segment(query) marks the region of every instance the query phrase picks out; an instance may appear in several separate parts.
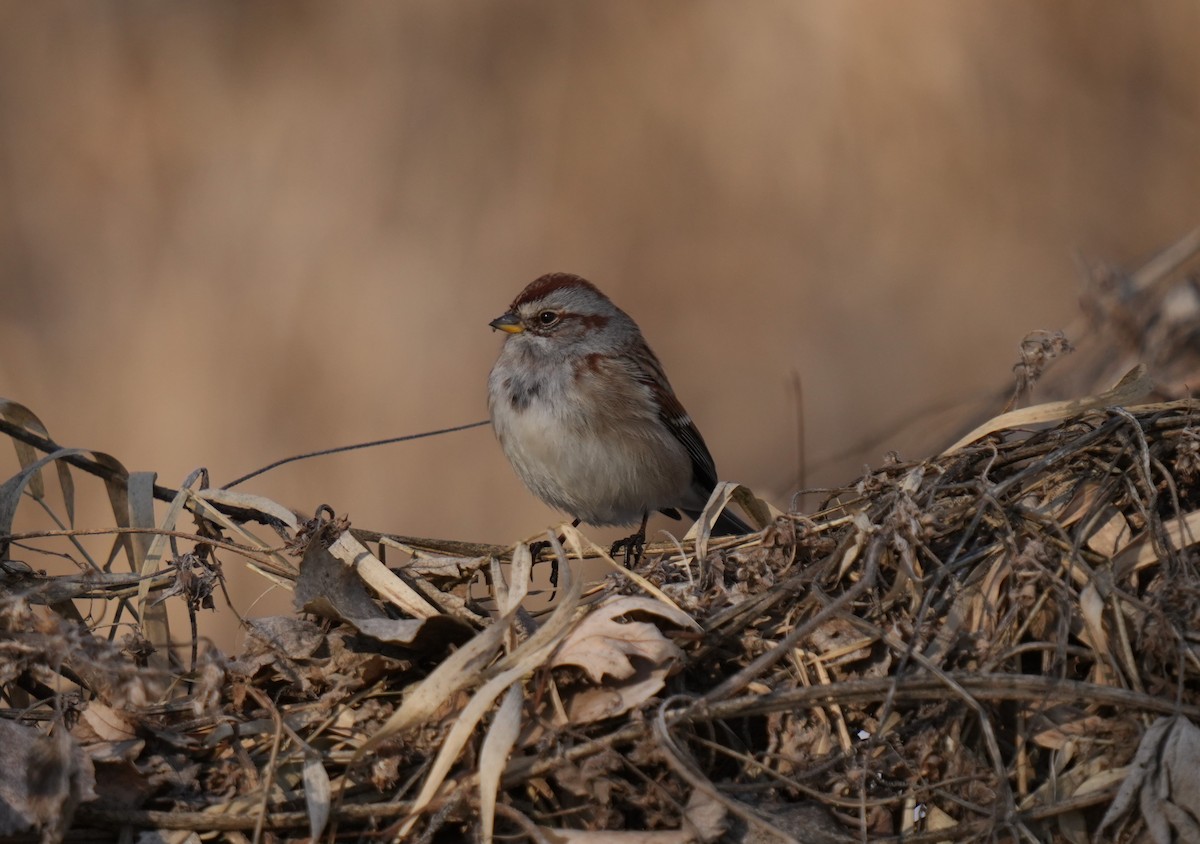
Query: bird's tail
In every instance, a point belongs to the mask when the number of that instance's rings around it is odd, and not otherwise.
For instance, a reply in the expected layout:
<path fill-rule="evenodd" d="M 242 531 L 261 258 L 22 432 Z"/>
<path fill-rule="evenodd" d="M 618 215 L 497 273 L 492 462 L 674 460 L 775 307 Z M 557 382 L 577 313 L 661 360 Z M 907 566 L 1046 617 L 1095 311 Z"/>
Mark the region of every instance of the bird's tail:
<path fill-rule="evenodd" d="M 742 535 L 756 532 L 756 529 L 749 525 L 740 518 L 728 510 L 724 510 L 720 513 L 711 530 L 711 535 L 718 536 Z M 698 519 L 701 514 L 700 510 L 684 510 L 687 515 L 694 520 Z"/>

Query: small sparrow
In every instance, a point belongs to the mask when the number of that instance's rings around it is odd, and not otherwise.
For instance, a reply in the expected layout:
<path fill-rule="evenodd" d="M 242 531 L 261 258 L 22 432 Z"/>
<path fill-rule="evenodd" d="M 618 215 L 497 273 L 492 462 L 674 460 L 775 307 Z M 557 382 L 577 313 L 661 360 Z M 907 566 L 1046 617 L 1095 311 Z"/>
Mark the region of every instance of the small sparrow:
<path fill-rule="evenodd" d="M 553 273 L 534 280 L 517 296 L 507 312 L 489 324 L 508 334 L 488 380 L 490 422 L 506 456 L 525 485 L 544 502 L 592 525 L 642 525 L 636 534 L 613 545 L 613 555 L 623 546 L 627 556 L 641 554 L 649 512 L 657 510 L 677 520 L 681 510 L 695 520 L 718 482 L 713 458 L 695 425 L 674 394 L 660 363 L 633 320 L 590 282 L 573 274 Z M 715 534 L 749 533 L 753 530 L 730 513 L 722 513 L 712 529 Z"/>

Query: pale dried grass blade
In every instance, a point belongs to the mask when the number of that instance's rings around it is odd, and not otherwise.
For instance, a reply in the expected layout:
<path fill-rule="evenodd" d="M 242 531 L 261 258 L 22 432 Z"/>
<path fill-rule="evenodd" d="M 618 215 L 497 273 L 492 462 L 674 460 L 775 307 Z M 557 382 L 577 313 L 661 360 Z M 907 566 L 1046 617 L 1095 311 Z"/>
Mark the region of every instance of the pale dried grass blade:
<path fill-rule="evenodd" d="M 549 653 L 565 635 L 570 626 L 578 621 L 578 610 L 583 588 L 583 581 L 571 572 L 566 556 L 556 536 L 551 535 L 550 540 L 560 562 L 563 593 L 560 600 L 548 617 L 515 651 L 499 659 L 492 670 L 497 673 L 528 660 L 530 652 Z"/>
<path fill-rule="evenodd" d="M 205 488 L 195 492 L 195 498 L 209 502 L 258 511 L 281 522 L 294 532 L 298 529 L 298 518 L 293 511 L 264 496 L 217 488 Z"/>
<path fill-rule="evenodd" d="M 45 439 L 49 439 L 48 430 L 38 417 L 30 410 L 20 403 L 0 397 L 0 417 Z M 65 461 L 54 460 L 67 514 L 67 523 L 74 526 L 74 485 L 69 465 Z M 37 450 L 27 443 L 14 439 L 13 444 L 22 470 L 27 468 L 39 459 Z M 45 486 L 42 473 L 39 468 L 30 480 L 28 487 L 30 493 L 37 501 L 45 498 Z"/>
<path fill-rule="evenodd" d="M 514 615 L 505 615 L 487 627 L 449 656 L 422 681 L 409 690 L 400 706 L 376 732 L 368 737 L 354 754 L 355 762 L 368 751 L 388 739 L 410 728 L 426 723 L 452 696 L 477 680 L 486 666 L 494 659 L 513 620 Z"/>
<path fill-rule="evenodd" d="M 1085 625 L 1088 643 L 1096 653 L 1095 664 L 1097 671 L 1108 671 L 1109 641 L 1103 622 L 1104 599 L 1094 584 L 1088 584 L 1080 593 L 1080 609 Z M 1098 676 L 1097 681 L 1103 681 Z"/>
<path fill-rule="evenodd" d="M 398 835 L 401 839 L 408 834 L 445 780 L 446 776 L 480 721 L 492 706 L 496 698 L 510 686 L 543 665 L 546 659 L 566 631 L 566 625 L 552 625 L 556 615 L 570 619 L 580 594 L 580 582 L 577 578 L 572 581 L 562 607 L 556 609 L 547 623 L 497 666 L 500 672 L 485 682 L 458 715 L 442 744 L 418 795 L 414 800 L 407 819 L 401 826 Z M 556 631 L 554 635 L 548 635 L 550 630 Z"/>
<path fill-rule="evenodd" d="M 478 723 L 491 707 L 497 696 L 518 680 L 527 670 L 525 665 L 518 665 L 493 677 L 481 686 L 461 712 L 455 717 L 453 725 L 443 742 L 419 793 L 413 802 L 408 819 L 402 826 L 398 834 L 402 839 L 409 832 L 444 781 L 447 774 Z"/>
<path fill-rule="evenodd" d="M 357 572 L 364 582 L 383 598 L 415 619 L 426 619 L 440 614 L 440 610 L 391 571 L 380 561 L 348 531 L 343 531 L 328 549 L 332 555 Z"/>
<path fill-rule="evenodd" d="M 21 471 L 0 485 L 0 534 L 8 534 L 12 532 L 12 525 L 24 491 L 37 479 L 40 481 L 40 470 L 48 463 L 56 461 L 63 457 L 84 452 L 77 449 L 63 449 L 41 458 L 25 466 Z"/>
<path fill-rule="evenodd" d="M 1148 533 L 1142 532 L 1136 538 L 1117 553 L 1113 559 L 1114 574 L 1120 579 L 1147 566 L 1161 562 L 1160 555 Z M 1200 509 L 1174 518 L 1163 523 L 1163 530 L 1172 548 L 1178 551 L 1195 545 L 1200 539 Z"/>
<path fill-rule="evenodd" d="M 1156 254 L 1137 270 L 1130 275 L 1135 290 L 1143 290 L 1168 277 L 1200 251 L 1200 228 L 1196 228 Z"/>
<path fill-rule="evenodd" d="M 215 523 L 239 538 L 243 544 L 255 548 L 275 564 L 277 571 L 268 570 L 254 560 L 248 560 L 246 564 L 252 570 L 275 583 L 289 589 L 292 588 L 292 581 L 279 573 L 294 577 L 297 570 L 296 564 L 287 556 L 274 548 L 230 518 L 214 506 L 215 501 L 209 501 L 208 489 L 196 491 L 189 490 L 189 508 L 199 516 Z"/>
<path fill-rule="evenodd" d="M 509 687 L 484 740 L 479 758 L 480 820 L 482 841 L 486 844 L 491 844 L 493 839 L 496 803 L 501 779 L 508 759 L 520 730 L 523 696 L 520 684 L 514 684 Z"/>
<path fill-rule="evenodd" d="M 149 658 L 150 666 L 165 672 L 169 667 L 169 652 L 171 641 L 166 602 L 148 600 L 151 578 L 162 562 L 168 538 L 162 533 L 155 535 L 140 533 L 131 537 L 136 556 L 137 571 L 141 577 L 138 590 L 138 606 L 143 633 L 154 649 Z M 128 479 L 129 515 L 131 526 L 147 529 L 155 529 L 154 500 L 153 486 L 156 476 L 152 473 L 141 472 L 131 474 Z M 163 519 L 162 531 L 172 530 L 187 498 L 186 487 L 176 495 Z"/>
<path fill-rule="evenodd" d="M 714 489 L 703 509 L 685 536 L 685 539 L 695 539 L 697 558 L 702 559 L 706 557 L 712 529 L 720 514 L 726 507 L 738 487 L 737 483 L 729 482 L 720 482 Z"/>
<path fill-rule="evenodd" d="M 503 615 L 514 611 L 521 605 L 528 593 L 532 567 L 532 557 L 528 544 L 518 543 L 514 548 L 511 555 L 510 578 L 505 578 L 499 559 L 494 557 L 489 560 L 492 582 L 497 609 Z"/>
<path fill-rule="evenodd" d="M 511 581 L 508 585 L 508 599 L 509 605 L 505 611 L 514 610 L 527 598 L 532 576 L 533 561 L 529 546 L 524 543 L 519 543 L 514 549 L 510 569 Z"/>
<path fill-rule="evenodd" d="M 976 428 L 944 451 L 943 455 L 954 454 L 966 446 L 990 434 L 1000 431 L 1048 422 L 1060 421 L 1079 414 L 1085 411 L 1132 404 L 1149 394 L 1154 386 L 1144 365 L 1139 364 L 1123 377 L 1118 384 L 1108 391 L 1088 397 L 1063 401 L 1050 402 L 1001 414 Z"/>
<path fill-rule="evenodd" d="M 321 756 L 317 753 L 306 751 L 303 766 L 304 797 L 308 814 L 311 838 L 318 842 L 328 822 L 332 805 L 332 787 Z"/>
<path fill-rule="evenodd" d="M 852 516 L 852 521 L 856 530 L 849 542 L 844 549 L 838 567 L 837 578 L 841 580 L 853 564 L 857 561 L 866 542 L 873 528 L 865 513 L 859 511 Z"/>

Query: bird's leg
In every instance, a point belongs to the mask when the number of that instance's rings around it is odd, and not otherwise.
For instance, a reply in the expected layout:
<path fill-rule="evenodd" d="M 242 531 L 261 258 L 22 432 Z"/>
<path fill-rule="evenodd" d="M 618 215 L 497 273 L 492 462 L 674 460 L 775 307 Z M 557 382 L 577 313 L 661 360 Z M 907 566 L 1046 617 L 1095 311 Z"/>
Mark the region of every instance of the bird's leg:
<path fill-rule="evenodd" d="M 536 562 L 541 552 L 550 548 L 552 544 L 547 540 L 532 543 L 529 545 L 532 561 Z M 552 589 L 556 589 L 558 582 L 558 558 L 556 556 L 551 559 L 552 566 L 550 576 L 550 584 Z M 577 528 L 581 522 L 580 518 L 575 518 L 572 523 L 572 528 Z M 558 540 L 561 545 L 565 540 L 565 535 L 560 534 Z M 552 592 L 550 600 L 554 599 L 554 593 Z"/>
<path fill-rule="evenodd" d="M 645 534 L 648 517 L 648 510 L 644 515 L 638 531 L 632 535 L 613 543 L 609 554 L 614 558 L 623 550 L 625 557 L 625 566 L 628 568 L 640 561 L 644 550 L 645 542 Z"/>

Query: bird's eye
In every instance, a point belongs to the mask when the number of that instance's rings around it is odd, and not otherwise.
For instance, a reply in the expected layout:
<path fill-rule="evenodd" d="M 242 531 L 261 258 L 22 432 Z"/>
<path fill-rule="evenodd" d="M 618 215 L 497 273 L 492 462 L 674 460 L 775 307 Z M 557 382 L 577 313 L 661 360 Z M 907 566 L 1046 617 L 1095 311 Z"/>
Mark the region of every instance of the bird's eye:
<path fill-rule="evenodd" d="M 540 324 L 544 327 L 548 327 L 558 322 L 559 316 L 557 312 L 550 310 L 546 310 L 539 313 L 537 317 Z"/>

